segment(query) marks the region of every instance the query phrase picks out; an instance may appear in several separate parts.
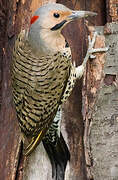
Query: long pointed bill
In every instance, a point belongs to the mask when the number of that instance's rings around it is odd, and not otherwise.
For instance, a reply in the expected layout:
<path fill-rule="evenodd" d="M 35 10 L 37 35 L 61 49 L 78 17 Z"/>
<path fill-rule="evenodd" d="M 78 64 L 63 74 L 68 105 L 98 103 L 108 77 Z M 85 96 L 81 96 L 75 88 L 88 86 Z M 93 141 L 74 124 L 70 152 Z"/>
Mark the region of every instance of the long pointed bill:
<path fill-rule="evenodd" d="M 72 21 L 79 18 L 84 18 L 90 16 L 96 16 L 97 14 L 97 13 L 89 11 L 72 11 L 72 14 L 68 16 L 68 20 L 71 21 Z"/>
<path fill-rule="evenodd" d="M 83 18 L 90 16 L 96 16 L 97 14 L 97 13 L 89 11 L 71 11 L 70 9 L 70 14 L 71 15 L 67 16 L 67 18 L 62 21 L 54 26 L 54 27 L 51 28 L 52 31 L 60 30 L 68 23 L 76 19 Z"/>

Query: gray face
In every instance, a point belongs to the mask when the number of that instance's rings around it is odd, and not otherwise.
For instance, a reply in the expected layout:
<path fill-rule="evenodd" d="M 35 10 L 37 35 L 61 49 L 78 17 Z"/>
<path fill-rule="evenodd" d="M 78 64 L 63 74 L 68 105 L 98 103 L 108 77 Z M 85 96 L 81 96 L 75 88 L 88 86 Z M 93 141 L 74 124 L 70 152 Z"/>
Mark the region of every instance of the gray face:
<path fill-rule="evenodd" d="M 28 34 L 28 38 L 30 43 L 35 50 L 38 51 L 40 50 L 40 52 L 43 51 L 43 45 L 45 49 L 46 47 L 46 41 L 50 41 L 49 46 L 51 46 L 51 45 L 54 40 L 54 38 L 57 38 L 57 35 L 61 34 L 61 30 L 67 22 L 66 18 L 72 13 L 70 9 L 69 9 L 63 5 L 55 3 L 50 3 L 41 7 L 35 12 L 33 18 L 31 19 L 32 25 L 31 23 L 30 29 Z M 53 44 L 54 46 L 54 43 Z"/>
<path fill-rule="evenodd" d="M 40 51 L 40 52 L 45 50 L 46 49 L 51 49 L 49 50 L 50 52 L 52 48 L 54 50 L 58 43 L 58 46 L 62 46 L 62 47 L 64 46 L 59 44 L 62 43 L 58 41 L 60 41 L 61 31 L 64 26 L 71 21 L 75 19 L 84 17 L 91 16 L 95 15 L 96 14 L 88 11 L 74 11 L 68 8 L 61 4 L 55 3 L 49 3 L 41 7 L 35 12 L 33 17 L 31 20 L 31 24 L 30 29 L 28 35 L 28 39 L 32 47 L 36 52 Z"/>
<path fill-rule="evenodd" d="M 71 14 L 71 10 L 64 6 L 65 5 L 55 3 L 51 3 L 47 4 L 39 8 L 33 15 L 38 17 L 36 21 L 35 20 L 33 24 L 31 24 L 30 30 L 31 32 L 34 28 L 36 32 L 36 28 L 34 27 L 37 27 L 41 29 L 43 28 L 44 29 L 50 29 L 50 30 L 55 26 L 58 24 L 59 24 L 65 20 L 66 20 L 67 16 Z M 61 25 L 60 29 L 62 27 Z"/>

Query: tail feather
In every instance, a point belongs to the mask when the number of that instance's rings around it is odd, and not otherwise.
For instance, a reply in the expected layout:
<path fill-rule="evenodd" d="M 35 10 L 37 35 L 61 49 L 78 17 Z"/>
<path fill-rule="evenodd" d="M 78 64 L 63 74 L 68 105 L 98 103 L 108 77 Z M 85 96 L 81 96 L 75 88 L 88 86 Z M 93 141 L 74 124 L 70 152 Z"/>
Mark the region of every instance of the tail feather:
<path fill-rule="evenodd" d="M 62 134 L 61 133 L 59 138 L 58 136 L 57 144 L 56 145 L 50 144 L 52 143 L 47 143 L 47 141 L 43 140 L 43 144 L 46 151 L 48 155 L 51 162 L 52 168 L 52 176 L 54 179 L 55 180 L 64 180 L 65 175 L 65 171 L 67 163 L 70 159 L 70 154 L 68 148 L 64 139 L 63 138 Z"/>

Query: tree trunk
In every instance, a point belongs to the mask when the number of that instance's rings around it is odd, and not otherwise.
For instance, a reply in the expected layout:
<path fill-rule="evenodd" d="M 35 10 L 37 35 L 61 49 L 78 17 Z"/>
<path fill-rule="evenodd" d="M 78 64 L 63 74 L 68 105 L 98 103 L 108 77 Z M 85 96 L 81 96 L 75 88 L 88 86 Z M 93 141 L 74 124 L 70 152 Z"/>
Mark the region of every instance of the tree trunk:
<path fill-rule="evenodd" d="M 93 11 L 98 12 L 98 16 L 93 18 L 89 18 L 89 27 L 87 31 L 84 20 L 80 20 L 67 25 L 62 32 L 68 41 L 72 50 L 73 60 L 76 61 L 76 65 L 81 64 L 86 53 L 87 43 L 87 33 L 89 32 L 92 37 L 94 25 L 98 26 L 95 29 L 99 34 L 96 41 L 96 47 L 100 47 L 109 46 L 109 50 L 106 55 L 103 53 L 97 53 L 95 60 L 89 61 L 83 78 L 77 82 L 70 97 L 63 107 L 62 132 L 67 143 L 71 154 L 71 159 L 67 166 L 65 179 L 68 180 L 114 180 L 118 180 L 118 150 L 117 146 L 118 128 L 118 60 L 117 62 L 118 52 L 118 5 L 117 0 L 95 0 L 82 0 L 78 1 L 70 0 L 71 1 L 58 0 L 57 2 L 63 4 L 72 9 L 90 10 Z M 0 179 L 5 180 L 50 180 L 52 179 L 50 162 L 44 149 L 42 142 L 37 148 L 27 159 L 22 156 L 22 147 L 18 125 L 12 101 L 10 74 L 10 67 L 12 55 L 12 49 L 14 45 L 14 41 L 20 30 L 28 27 L 31 15 L 41 5 L 48 2 L 54 2 L 57 0 L 0 0 L 0 118 L 0 163 Z"/>
<path fill-rule="evenodd" d="M 97 180 L 101 179 L 108 180 L 108 179 L 113 180 L 111 179 L 117 180 L 118 178 L 118 144 L 117 140 L 118 136 L 118 85 L 118 63 L 117 59 L 118 55 L 118 34 L 117 36 L 118 32 L 116 29 L 118 29 L 118 24 L 113 24 L 113 23 L 107 25 L 108 30 L 112 32 L 109 36 L 107 34 L 106 37 L 105 43 L 109 46 L 109 50 L 107 54 L 105 59 L 101 59 L 101 65 L 100 65 L 96 63 L 96 70 L 99 68 L 99 71 L 98 71 L 94 72 L 95 76 L 94 77 L 94 83 L 96 80 L 95 86 L 90 88 L 89 91 L 93 97 L 96 96 L 94 104 L 94 106 L 92 105 L 93 101 L 92 102 L 90 98 L 88 98 L 89 104 L 89 109 L 92 109 L 89 111 L 88 120 L 89 118 L 91 124 L 90 133 L 90 139 L 91 155 L 93 164 L 91 168 L 91 170 L 93 174 L 93 179 Z M 99 72 L 100 74 L 96 75 L 96 72 L 98 73 Z"/>

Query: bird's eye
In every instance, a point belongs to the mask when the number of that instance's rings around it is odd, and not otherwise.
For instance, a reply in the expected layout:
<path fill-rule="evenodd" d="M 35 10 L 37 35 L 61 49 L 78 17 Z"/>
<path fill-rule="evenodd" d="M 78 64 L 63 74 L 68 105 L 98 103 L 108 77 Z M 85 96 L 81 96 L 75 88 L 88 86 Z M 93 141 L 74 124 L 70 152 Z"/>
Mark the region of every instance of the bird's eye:
<path fill-rule="evenodd" d="M 52 15 L 56 18 L 59 18 L 61 16 L 57 13 L 55 13 Z"/>

